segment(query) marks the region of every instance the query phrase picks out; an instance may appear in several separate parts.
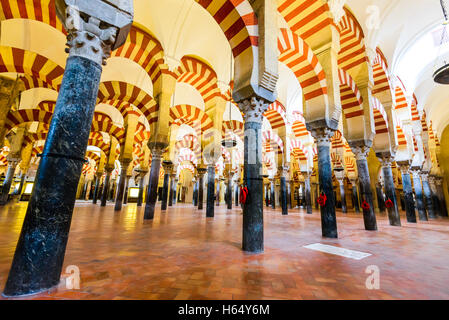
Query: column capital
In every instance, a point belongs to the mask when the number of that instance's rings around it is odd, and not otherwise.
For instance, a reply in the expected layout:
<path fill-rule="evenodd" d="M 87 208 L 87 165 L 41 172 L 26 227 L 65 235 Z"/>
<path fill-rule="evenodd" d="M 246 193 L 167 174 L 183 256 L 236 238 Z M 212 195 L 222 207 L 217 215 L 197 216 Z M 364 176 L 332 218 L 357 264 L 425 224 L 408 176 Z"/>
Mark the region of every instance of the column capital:
<path fill-rule="evenodd" d="M 392 163 L 394 162 L 394 158 L 391 154 L 387 152 L 388 153 L 382 153 L 376 154 L 377 157 L 380 162 L 381 162 L 383 168 L 384 167 L 391 167 Z"/>
<path fill-rule="evenodd" d="M 112 165 L 106 165 L 105 168 L 106 173 L 108 174 L 112 173 L 112 171 L 116 168 Z"/>
<path fill-rule="evenodd" d="M 167 174 L 171 174 L 174 166 L 173 163 L 174 162 L 168 161 L 163 161 L 162 165 L 164 169 L 166 175 Z"/>
<path fill-rule="evenodd" d="M 118 48 L 125 42 L 133 21 L 133 5 L 131 1 L 123 1 L 112 3 L 101 0 L 80 1 L 66 0 L 57 0 L 55 1 L 57 15 L 64 25 L 68 33 L 67 38 L 67 47 L 66 51 L 70 56 L 79 56 L 90 60 L 102 65 L 106 65 L 106 59 L 110 57 L 111 51 Z"/>
<path fill-rule="evenodd" d="M 409 174 L 410 172 L 411 161 L 399 161 L 397 162 L 396 162 L 401 172 L 401 174 Z"/>
<path fill-rule="evenodd" d="M 312 135 L 316 140 L 317 145 L 319 146 L 323 146 L 330 147 L 331 143 L 331 140 L 335 133 L 335 130 L 325 127 L 323 128 L 318 128 L 312 129 L 311 133 Z"/>
<path fill-rule="evenodd" d="M 365 145 L 361 145 L 349 143 L 351 149 L 354 154 L 357 161 L 366 160 L 370 151 L 370 147 Z"/>
<path fill-rule="evenodd" d="M 253 122 L 257 123 L 262 124 L 263 120 L 263 115 L 268 108 L 269 104 L 270 103 L 265 100 L 261 98 L 253 97 L 252 98 L 243 100 L 238 104 L 240 111 L 244 113 L 244 118 L 245 122 Z"/>

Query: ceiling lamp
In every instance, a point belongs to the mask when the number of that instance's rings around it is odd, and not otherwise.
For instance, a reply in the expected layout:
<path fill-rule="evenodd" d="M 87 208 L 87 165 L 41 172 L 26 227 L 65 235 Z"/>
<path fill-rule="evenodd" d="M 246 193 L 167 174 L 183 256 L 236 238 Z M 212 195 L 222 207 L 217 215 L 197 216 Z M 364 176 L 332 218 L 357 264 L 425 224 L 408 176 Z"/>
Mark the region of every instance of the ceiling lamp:
<path fill-rule="evenodd" d="M 447 61 L 446 57 L 440 57 L 444 46 L 449 42 L 447 29 L 447 25 L 449 24 L 448 14 L 446 5 L 445 0 L 440 0 L 440 2 L 445 20 L 444 20 L 441 40 L 439 50 L 435 67 L 436 71 L 434 72 L 433 77 L 434 81 L 439 84 L 445 84 L 445 85 L 449 84 L 449 64 Z"/>

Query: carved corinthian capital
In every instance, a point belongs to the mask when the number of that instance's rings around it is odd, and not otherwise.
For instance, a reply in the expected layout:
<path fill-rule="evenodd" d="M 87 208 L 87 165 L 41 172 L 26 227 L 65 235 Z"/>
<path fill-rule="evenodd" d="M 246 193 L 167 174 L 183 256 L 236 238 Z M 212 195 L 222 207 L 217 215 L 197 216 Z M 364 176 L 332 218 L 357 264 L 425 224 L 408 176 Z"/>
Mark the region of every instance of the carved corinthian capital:
<path fill-rule="evenodd" d="M 244 100 L 238 104 L 240 111 L 244 113 L 245 122 L 249 122 L 262 123 L 263 121 L 263 115 L 268 108 L 269 104 L 263 99 L 255 97 L 251 97 L 253 98 Z"/>
<path fill-rule="evenodd" d="M 56 9 L 58 16 L 64 25 L 68 33 L 67 38 L 67 47 L 66 51 L 70 56 L 76 56 L 83 57 L 102 65 L 106 65 L 106 59 L 110 57 L 111 51 L 121 46 L 125 41 L 131 27 L 133 18 L 133 6 L 132 1 L 126 1 L 108 0 L 110 1 L 96 0 L 83 1 L 75 0 L 56 0 Z"/>
<path fill-rule="evenodd" d="M 331 129 L 326 127 L 327 128 L 317 128 L 312 130 L 312 135 L 316 140 L 318 147 L 322 146 L 329 147 L 330 147 L 331 143 L 331 140 L 335 133 L 335 131 Z"/>

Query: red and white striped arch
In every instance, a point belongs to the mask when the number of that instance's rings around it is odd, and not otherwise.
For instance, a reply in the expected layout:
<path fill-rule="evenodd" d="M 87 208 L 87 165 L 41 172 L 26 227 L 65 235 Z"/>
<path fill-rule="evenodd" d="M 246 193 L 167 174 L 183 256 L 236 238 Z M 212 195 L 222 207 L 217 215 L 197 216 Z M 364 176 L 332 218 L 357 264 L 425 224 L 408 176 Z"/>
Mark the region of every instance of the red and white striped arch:
<path fill-rule="evenodd" d="M 197 137 L 191 134 L 187 134 L 189 135 L 186 135 L 180 140 L 175 143 L 175 148 L 176 152 L 180 153 L 181 149 L 184 148 L 189 149 L 193 151 L 197 159 L 201 159 L 201 147 L 199 141 Z"/>
<path fill-rule="evenodd" d="M 23 109 L 13 112 L 9 112 L 5 122 L 5 127 L 8 132 L 13 128 L 21 124 L 25 123 L 34 122 L 38 122 L 48 124 L 50 124 L 53 114 L 49 112 L 37 109 Z"/>
<path fill-rule="evenodd" d="M 284 150 L 284 144 L 282 140 L 277 134 L 272 131 L 264 131 L 262 134 L 262 142 L 265 148 L 265 152 L 271 152 L 274 150 L 272 149 L 277 149 L 277 153 L 279 154 L 283 154 Z"/>
<path fill-rule="evenodd" d="M 364 114 L 362 103 L 363 103 L 363 99 L 357 86 L 355 82 L 349 74 L 345 71 L 343 69 L 339 69 L 340 92 L 341 96 L 342 109 L 346 119 L 354 118 L 360 116 Z"/>
<path fill-rule="evenodd" d="M 109 115 L 95 111 L 94 115 L 91 130 L 93 132 L 104 132 L 117 139 L 120 145 L 124 144 L 125 136 L 125 129 L 115 125 Z"/>
<path fill-rule="evenodd" d="M 378 99 L 374 97 L 372 97 L 373 112 L 374 116 L 375 128 L 376 134 L 379 134 L 388 133 L 388 118 L 383 106 L 382 105 Z"/>
<path fill-rule="evenodd" d="M 125 44 L 111 54 L 112 57 L 121 57 L 129 59 L 137 63 L 144 69 L 151 79 L 153 84 L 155 84 L 163 73 L 168 71 L 167 67 L 164 62 L 164 52 L 162 46 L 158 40 L 143 30 L 133 25 L 129 33 Z"/>
<path fill-rule="evenodd" d="M 391 91 L 390 78 L 388 72 L 388 65 L 385 57 L 380 49 L 376 47 L 376 55 L 374 61 L 372 62 L 374 85 L 372 92 L 374 94 L 380 93 L 389 90 Z"/>
<path fill-rule="evenodd" d="M 24 74 L 30 77 L 33 77 L 40 80 L 48 86 L 55 90 L 59 90 L 64 72 L 63 68 L 49 59 L 37 53 L 17 48 L 1 46 L 0 49 L 0 72 L 7 72 Z"/>
<path fill-rule="evenodd" d="M 100 83 L 97 104 L 106 103 L 112 100 L 115 101 L 121 101 L 119 105 L 125 109 L 119 110 L 125 118 L 126 116 L 125 110 L 127 112 L 132 110 L 131 106 L 122 103 L 126 102 L 135 106 L 146 118 L 151 127 L 158 119 L 158 113 L 159 107 L 155 100 L 147 93 L 143 90 L 129 83 L 118 81 L 108 81 Z"/>
<path fill-rule="evenodd" d="M 169 125 L 175 124 L 179 125 L 184 124 L 189 126 L 194 129 L 198 136 L 203 135 L 207 138 L 211 132 L 213 127 L 213 123 L 211 119 L 205 112 L 198 108 L 194 106 L 188 105 L 178 105 L 170 108 L 169 119 Z"/>
<path fill-rule="evenodd" d="M 223 121 L 222 126 L 222 137 L 228 139 L 228 138 L 232 138 L 230 134 L 231 133 L 235 134 L 238 137 L 243 141 L 244 137 L 244 123 L 237 120 L 232 120 L 230 121 Z"/>
<path fill-rule="evenodd" d="M 338 26 L 337 27 L 340 33 L 340 44 L 341 48 L 338 57 L 338 64 L 340 68 L 346 71 L 349 71 L 362 65 L 363 64 L 368 62 L 369 60 L 366 54 L 366 48 L 364 44 L 364 33 L 359 23 L 352 13 L 345 7 L 344 9 L 346 14 L 342 18 Z"/>
<path fill-rule="evenodd" d="M 196 89 L 201 95 L 207 107 L 214 98 L 220 94 L 220 91 L 217 84 L 217 76 L 214 70 L 205 63 L 197 59 L 190 57 L 184 57 L 181 61 L 181 65 L 176 69 L 175 73 L 178 82 L 185 83 L 190 85 Z"/>
<path fill-rule="evenodd" d="M 317 58 L 314 54 L 309 46 L 297 35 L 291 32 L 290 30 L 282 28 L 278 39 L 278 47 L 280 54 L 279 61 L 283 63 L 290 68 L 297 78 L 301 86 L 306 102 L 316 101 L 316 103 L 324 103 L 328 100 L 325 99 L 328 91 L 325 73 Z"/>
<path fill-rule="evenodd" d="M 264 114 L 264 115 L 268 120 L 273 130 L 285 127 L 287 123 L 286 112 L 285 107 L 278 101 L 273 102 L 275 103 L 270 104 L 267 110 Z"/>
<path fill-rule="evenodd" d="M 278 9 L 292 31 L 307 42 L 315 45 L 319 45 L 319 42 L 330 40 L 332 36 L 330 26 L 335 24 L 329 11 L 329 7 L 327 1 L 323 0 L 280 0 L 278 3 Z"/>

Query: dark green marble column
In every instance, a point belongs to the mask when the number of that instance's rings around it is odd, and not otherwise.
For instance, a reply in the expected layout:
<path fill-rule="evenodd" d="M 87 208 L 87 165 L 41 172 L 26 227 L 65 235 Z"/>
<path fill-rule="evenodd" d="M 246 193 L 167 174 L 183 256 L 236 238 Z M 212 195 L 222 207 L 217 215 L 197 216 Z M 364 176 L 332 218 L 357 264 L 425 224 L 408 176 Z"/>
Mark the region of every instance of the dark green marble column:
<path fill-rule="evenodd" d="M 244 114 L 245 121 L 244 126 L 245 133 L 244 142 L 244 173 L 243 184 L 248 190 L 248 194 L 246 202 L 243 206 L 243 228 L 242 247 L 244 251 L 252 253 L 259 253 L 264 251 L 264 234 L 263 211 L 263 180 L 262 157 L 262 131 L 263 115 L 268 107 L 268 103 L 262 99 L 252 98 L 251 100 L 247 100 L 239 104 L 240 109 Z"/>
<path fill-rule="evenodd" d="M 358 193 L 356 180 L 354 179 L 351 180 L 352 190 L 352 200 L 354 209 L 356 213 L 360 213 L 359 198 Z"/>
<path fill-rule="evenodd" d="M 168 145 L 164 143 L 152 143 L 148 145 L 152 151 L 152 158 L 150 174 L 146 198 L 144 217 L 145 220 L 153 220 L 155 211 L 155 207 L 157 200 L 157 195 L 158 191 L 159 177 L 161 162 L 162 155 L 163 151 Z"/>
<path fill-rule="evenodd" d="M 103 190 L 101 198 L 101 202 L 100 206 L 105 207 L 108 199 L 110 186 L 110 182 L 111 174 L 114 168 L 108 167 L 104 169 L 106 173 L 103 185 Z"/>
<path fill-rule="evenodd" d="M 371 189 L 371 183 L 367 159 L 367 156 L 370 150 L 369 146 L 368 146 L 355 143 L 350 145 L 352 150 L 356 158 L 357 167 L 358 171 L 358 176 L 360 192 L 361 202 L 366 201 L 370 208 L 363 208 L 363 213 L 365 230 L 372 231 L 377 231 L 377 222 L 376 217 L 374 211 L 374 206 L 373 197 Z"/>
<path fill-rule="evenodd" d="M 287 182 L 287 178 L 289 173 L 288 171 L 289 167 L 281 167 L 277 170 L 280 170 L 280 195 L 281 201 L 282 215 L 288 215 L 288 203 Z"/>
<path fill-rule="evenodd" d="M 440 204 L 441 214 L 442 217 L 448 217 L 448 212 L 444 195 L 443 186 L 443 178 L 440 176 L 439 176 L 435 178 L 435 182 L 437 191 L 437 196 Z"/>
<path fill-rule="evenodd" d="M 327 128 L 312 129 L 312 135 L 316 140 L 318 151 L 318 160 L 319 178 L 320 194 L 325 195 L 327 199 L 325 205 L 321 206 L 321 216 L 322 236 L 328 238 L 338 238 L 337 224 L 335 208 L 335 202 L 333 188 L 332 178 L 331 155 L 330 156 L 331 139 L 335 132 Z"/>
<path fill-rule="evenodd" d="M 99 192 L 100 184 L 103 172 L 97 172 L 96 175 L 95 187 L 93 195 L 93 204 L 97 204 Z"/>
<path fill-rule="evenodd" d="M 123 204 L 127 204 L 128 202 L 129 186 L 129 181 L 131 177 L 132 176 L 126 176 L 125 187 L 124 195 L 123 200 Z"/>
<path fill-rule="evenodd" d="M 227 209 L 230 210 L 232 209 L 232 173 L 228 173 L 227 183 L 226 190 L 226 197 Z"/>
<path fill-rule="evenodd" d="M 170 161 L 164 161 L 163 163 L 164 173 L 165 171 L 164 179 L 162 195 L 162 199 L 161 210 L 166 212 L 168 203 L 169 188 L 170 178 L 173 168 L 173 163 Z"/>
<path fill-rule="evenodd" d="M 198 169 L 197 167 L 198 175 L 198 210 L 203 210 L 204 194 L 204 176 L 206 173 L 208 168 L 200 167 Z"/>
<path fill-rule="evenodd" d="M 412 223 L 416 223 L 417 221 L 414 200 L 413 195 L 413 191 L 411 179 L 409 171 L 410 167 L 410 162 L 397 162 L 398 165 L 401 171 L 402 180 L 404 196 L 405 207 L 407 222 Z"/>
<path fill-rule="evenodd" d="M 206 213 L 206 217 L 210 217 L 210 218 L 214 217 L 215 201 L 214 202 L 215 192 L 215 166 L 216 165 L 212 164 L 208 166 L 207 171 L 208 178 L 207 189 L 207 196 Z"/>
<path fill-rule="evenodd" d="M 0 196 L 0 206 L 1 206 L 5 205 L 8 201 L 9 194 L 13 180 L 14 180 L 14 174 L 16 169 L 19 162 L 19 159 L 15 160 L 9 159 L 8 162 L 8 166 L 7 173 L 4 180 L 2 188 L 2 192 Z"/>
<path fill-rule="evenodd" d="M 428 219 L 426 209 L 424 203 L 422 184 L 421 180 L 421 176 L 420 174 L 421 170 L 422 169 L 414 167 L 416 168 L 412 168 L 413 178 L 413 182 L 415 193 L 416 201 L 416 205 L 418 212 L 419 220 L 422 221 L 428 221 Z"/>
<path fill-rule="evenodd" d="M 391 164 L 393 160 L 390 155 L 380 155 L 379 158 L 382 164 L 382 170 L 385 187 L 386 201 L 391 200 L 394 206 L 387 208 L 389 220 L 391 226 L 401 226 L 400 216 L 399 213 L 396 196 L 396 189 L 395 185 L 392 171 Z"/>
<path fill-rule="evenodd" d="M 172 172 L 170 179 L 169 197 L 168 204 L 169 207 L 172 207 L 176 199 L 176 188 L 177 186 L 175 181 L 176 175 L 177 174 Z"/>
<path fill-rule="evenodd" d="M 140 207 L 142 206 L 143 202 L 144 184 L 145 176 L 147 172 L 148 171 L 140 171 L 139 176 L 140 174 L 139 187 L 139 191 L 137 203 L 137 206 Z"/>
<path fill-rule="evenodd" d="M 121 163 L 121 169 L 117 190 L 115 205 L 114 210 L 117 211 L 121 211 L 123 202 L 125 187 L 127 176 L 126 178 L 127 171 L 130 161 L 131 160 L 122 160 Z"/>
<path fill-rule="evenodd" d="M 274 179 L 270 179 L 271 184 L 270 185 L 270 202 L 272 209 L 274 209 L 276 208 L 275 189 L 275 181 Z"/>
<path fill-rule="evenodd" d="M 305 177 L 304 185 L 305 189 L 305 194 L 306 210 L 307 214 L 312 214 L 313 212 L 312 207 L 311 190 L 310 177 L 310 173 L 309 173 L 304 174 L 303 172 L 303 176 Z"/>
<path fill-rule="evenodd" d="M 428 216 L 431 219 L 436 219 L 437 217 L 435 213 L 433 201 L 432 196 L 432 191 L 431 191 L 428 179 L 429 179 L 429 173 L 425 171 L 424 170 L 421 174 L 422 185 L 423 189 L 424 200 Z"/>

